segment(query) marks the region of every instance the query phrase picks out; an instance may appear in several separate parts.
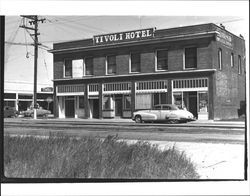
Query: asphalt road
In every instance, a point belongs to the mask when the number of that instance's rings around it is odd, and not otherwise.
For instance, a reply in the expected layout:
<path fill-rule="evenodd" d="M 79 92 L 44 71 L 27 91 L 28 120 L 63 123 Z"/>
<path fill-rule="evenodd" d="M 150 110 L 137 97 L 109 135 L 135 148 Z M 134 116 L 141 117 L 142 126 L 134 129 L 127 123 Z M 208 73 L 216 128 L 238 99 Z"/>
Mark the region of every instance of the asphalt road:
<path fill-rule="evenodd" d="M 73 120 L 45 119 L 37 119 L 39 120 L 14 118 L 4 120 L 4 134 L 25 135 L 30 135 L 47 136 L 53 133 L 57 133 L 75 136 L 90 136 L 103 138 L 109 135 L 118 135 L 119 139 L 133 140 L 168 141 L 176 142 L 217 143 L 240 144 L 244 144 L 245 132 L 245 127 L 244 123 L 236 123 L 224 122 L 216 123 L 207 122 L 198 123 L 200 122 L 179 124 L 168 124 L 146 123 L 138 124 L 128 120 L 121 121 L 109 120 L 98 120 L 94 121 L 88 120 Z"/>

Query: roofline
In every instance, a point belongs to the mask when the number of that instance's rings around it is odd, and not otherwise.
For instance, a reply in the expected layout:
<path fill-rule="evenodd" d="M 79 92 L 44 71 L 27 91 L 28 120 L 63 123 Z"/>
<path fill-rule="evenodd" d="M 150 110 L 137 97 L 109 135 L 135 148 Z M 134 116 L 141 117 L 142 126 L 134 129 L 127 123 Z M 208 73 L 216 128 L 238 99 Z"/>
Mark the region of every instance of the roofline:
<path fill-rule="evenodd" d="M 200 38 L 209 37 L 220 33 L 216 31 L 212 31 L 208 32 L 198 33 L 193 34 L 179 35 L 177 36 L 161 37 L 153 39 L 137 41 L 133 41 L 117 43 L 113 44 L 101 45 L 96 45 L 83 47 L 79 47 L 62 49 L 56 49 L 48 50 L 48 52 L 53 53 L 63 53 L 67 52 L 74 51 L 74 52 L 83 50 L 87 49 L 88 51 L 90 50 L 103 49 L 114 48 L 122 46 L 129 46 L 141 44 L 151 44 L 160 42 L 165 41 L 177 41 L 181 39 L 192 39 L 195 37 Z"/>
<path fill-rule="evenodd" d="M 236 37 L 244 41 L 246 40 L 244 38 L 234 34 L 234 33 L 231 32 L 226 29 L 226 28 L 227 27 L 223 28 L 218 25 L 214 23 L 210 23 L 221 29 L 222 30 L 223 30 L 232 35 L 235 37 Z"/>

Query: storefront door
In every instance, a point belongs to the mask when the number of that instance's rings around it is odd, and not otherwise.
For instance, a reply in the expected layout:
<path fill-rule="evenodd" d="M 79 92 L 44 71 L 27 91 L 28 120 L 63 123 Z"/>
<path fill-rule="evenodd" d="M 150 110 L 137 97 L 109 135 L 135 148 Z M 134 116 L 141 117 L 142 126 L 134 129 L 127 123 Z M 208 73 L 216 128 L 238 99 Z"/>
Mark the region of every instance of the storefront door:
<path fill-rule="evenodd" d="M 71 118 L 75 117 L 75 103 L 74 99 L 66 99 L 65 102 L 65 116 L 69 118 Z"/>
<path fill-rule="evenodd" d="M 99 118 L 99 99 L 92 99 L 93 103 L 93 118 Z"/>
<path fill-rule="evenodd" d="M 122 98 L 118 97 L 120 98 L 115 98 L 115 116 L 122 116 Z"/>
<path fill-rule="evenodd" d="M 189 107 L 189 111 L 194 115 L 194 117 L 198 118 L 197 107 L 197 92 L 189 92 L 189 105 L 188 103 Z"/>

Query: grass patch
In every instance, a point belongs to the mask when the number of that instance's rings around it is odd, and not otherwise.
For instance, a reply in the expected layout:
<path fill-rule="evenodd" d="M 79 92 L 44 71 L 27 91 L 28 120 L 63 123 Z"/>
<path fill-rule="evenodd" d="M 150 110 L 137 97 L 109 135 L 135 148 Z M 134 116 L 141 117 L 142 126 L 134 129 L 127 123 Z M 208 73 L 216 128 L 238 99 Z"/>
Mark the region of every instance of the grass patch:
<path fill-rule="evenodd" d="M 109 136 L 103 140 L 89 137 L 83 137 L 79 138 L 60 135 L 57 134 L 44 138 L 25 136 L 27 137 L 4 135 L 4 169 L 6 177 L 31 178 L 111 178 L 144 179 L 195 179 L 199 178 L 195 168 L 191 161 L 186 156 L 184 152 L 180 153 L 174 147 L 163 151 L 159 150 L 157 145 L 152 145 L 147 142 L 139 141 L 136 143 L 128 145 L 125 141 L 118 141 L 117 136 Z"/>

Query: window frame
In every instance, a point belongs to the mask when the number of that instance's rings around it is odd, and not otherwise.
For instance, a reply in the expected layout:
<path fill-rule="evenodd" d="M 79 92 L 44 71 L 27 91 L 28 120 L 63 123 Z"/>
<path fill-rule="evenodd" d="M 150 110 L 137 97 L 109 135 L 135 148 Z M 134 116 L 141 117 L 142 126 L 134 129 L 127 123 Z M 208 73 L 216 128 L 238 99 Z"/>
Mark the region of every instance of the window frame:
<path fill-rule="evenodd" d="M 91 56 L 88 56 L 84 57 L 84 68 L 83 66 L 84 72 L 84 76 L 93 76 L 94 74 L 94 58 Z M 92 74 L 85 74 L 87 73 L 86 60 L 87 59 L 92 59 Z"/>
<path fill-rule="evenodd" d="M 198 59 L 197 50 L 198 48 L 195 46 L 189 46 L 184 48 L 183 56 L 184 66 L 183 65 L 184 70 L 197 69 L 198 67 L 197 68 L 198 62 L 197 64 Z M 187 62 L 186 55 L 187 57 L 186 53 L 187 48 L 188 49 L 192 49 L 190 48 L 195 48 L 196 52 L 195 57 L 195 66 L 193 67 L 186 67 Z"/>
<path fill-rule="evenodd" d="M 109 54 L 111 55 L 107 55 L 106 58 L 105 68 L 106 72 L 105 70 L 106 74 L 107 75 L 113 75 L 117 74 L 117 67 L 116 58 L 117 56 L 113 54 Z M 114 57 L 115 59 L 115 72 L 114 73 L 112 72 L 113 73 L 108 73 L 109 64 L 108 63 L 108 58 L 110 57 Z"/>
<path fill-rule="evenodd" d="M 169 60 L 168 55 L 168 51 L 170 50 L 166 49 L 156 49 L 155 54 L 155 71 L 159 72 L 158 71 L 160 72 L 161 71 L 168 71 L 168 58 Z M 167 53 L 167 69 L 158 69 L 158 52 L 160 51 L 166 51 Z"/>
<path fill-rule="evenodd" d="M 141 73 L 141 52 L 130 52 L 129 65 L 129 73 Z M 134 54 L 138 54 L 139 56 L 139 72 L 138 70 L 136 71 L 132 71 L 132 55 Z"/>

